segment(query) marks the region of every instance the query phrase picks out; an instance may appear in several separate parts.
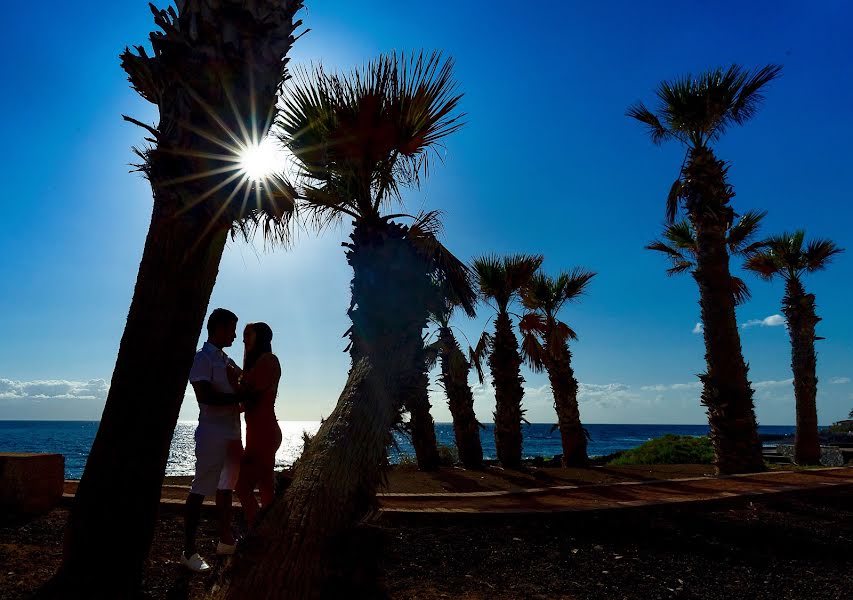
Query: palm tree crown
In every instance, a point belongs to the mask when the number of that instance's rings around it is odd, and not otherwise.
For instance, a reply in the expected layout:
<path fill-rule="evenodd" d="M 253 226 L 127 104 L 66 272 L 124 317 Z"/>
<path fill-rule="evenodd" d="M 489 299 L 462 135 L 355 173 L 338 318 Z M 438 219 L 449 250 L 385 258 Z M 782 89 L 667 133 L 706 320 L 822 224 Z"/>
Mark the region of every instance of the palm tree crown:
<path fill-rule="evenodd" d="M 453 61 L 435 52 L 428 55 L 384 55 L 345 75 L 327 73 L 322 66 L 298 70 L 287 89 L 276 124 L 280 140 L 295 154 L 302 177 L 305 205 L 321 226 L 347 215 L 354 218 L 378 219 L 382 208 L 392 201 L 400 199 L 400 186 L 417 186 L 429 169 L 431 154 L 444 138 L 462 126 L 462 114 L 457 112 L 461 95 L 452 76 Z"/>
<path fill-rule="evenodd" d="M 554 348 L 561 347 L 569 340 L 577 339 L 575 332 L 565 323 L 556 319 L 556 315 L 567 302 L 576 300 L 584 293 L 595 273 L 576 267 L 573 271 L 562 273 L 555 278 L 543 273 L 536 273 L 521 291 L 522 304 L 530 311 L 521 319 L 520 326 L 523 338 L 522 350 L 528 363 L 534 371 L 541 372 L 545 365 L 543 358 L 544 350 L 537 336 L 544 338 L 548 335 L 547 346 Z"/>
<path fill-rule="evenodd" d="M 669 276 L 695 270 L 696 266 L 697 243 L 695 231 L 689 221 L 683 220 L 666 226 L 661 239 L 652 242 L 645 248 L 666 254 L 672 265 L 667 271 Z M 766 245 L 763 240 L 756 241 L 758 230 L 766 212 L 758 211 L 749 211 L 740 217 L 726 232 L 726 243 L 730 255 L 748 257 L 753 255 Z M 744 281 L 737 277 L 731 276 L 736 304 L 742 304 L 750 298 L 750 292 Z"/>
<path fill-rule="evenodd" d="M 690 75 L 671 81 L 661 81 L 656 92 L 659 103 L 653 112 L 640 101 L 628 108 L 627 115 L 645 124 L 654 143 L 661 144 L 665 141 L 676 140 L 691 149 L 705 149 L 711 141 L 716 141 L 731 125 L 741 125 L 754 116 L 764 98 L 762 92 L 766 85 L 779 76 L 782 67 L 775 65 L 768 65 L 753 71 L 747 71 L 739 65 L 733 65 L 726 69 L 718 68 L 701 74 L 696 77 Z M 685 196 L 681 177 L 673 184 L 668 198 L 666 214 L 668 222 L 673 222 L 678 208 L 678 201 Z M 728 194 L 717 194 L 719 200 Z"/>
<path fill-rule="evenodd" d="M 500 257 L 495 255 L 488 255 L 477 258 L 473 262 L 473 268 L 481 296 L 485 299 L 493 299 L 498 305 L 499 312 L 506 312 L 510 303 L 523 286 L 527 284 L 544 259 L 541 255 L 531 255 L 518 254 Z"/>
<path fill-rule="evenodd" d="M 750 256 L 746 263 L 745 267 L 768 281 L 778 275 L 786 280 L 799 280 L 803 273 L 812 273 L 824 269 L 831 261 L 832 257 L 844 251 L 830 240 L 813 240 L 804 245 L 805 237 L 805 232 L 801 230 L 793 233 L 785 233 L 769 238 L 764 244 L 764 248 Z"/>

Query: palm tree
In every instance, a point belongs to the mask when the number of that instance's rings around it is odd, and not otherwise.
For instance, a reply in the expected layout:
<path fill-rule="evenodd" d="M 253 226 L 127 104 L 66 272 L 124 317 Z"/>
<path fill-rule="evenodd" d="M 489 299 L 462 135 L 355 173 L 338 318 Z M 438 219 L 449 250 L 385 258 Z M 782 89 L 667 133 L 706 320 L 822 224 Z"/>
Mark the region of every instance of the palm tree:
<path fill-rule="evenodd" d="M 829 240 L 814 240 L 804 245 L 805 233 L 801 230 L 792 234 L 786 233 L 768 239 L 764 248 L 750 257 L 745 267 L 769 282 L 777 276 L 785 281 L 785 294 L 782 300 L 782 309 L 786 317 L 791 342 L 793 381 L 796 404 L 796 414 L 795 461 L 799 464 L 819 464 L 821 454 L 816 405 L 817 380 L 816 371 L 816 355 L 814 344 L 816 339 L 815 328 L 820 319 L 815 313 L 815 295 L 806 292 L 802 279 L 803 275 L 822 270 L 831 262 L 832 257 L 844 251 Z"/>
<path fill-rule="evenodd" d="M 448 406 L 452 416 L 456 444 L 461 462 L 467 469 L 479 469 L 483 467 L 483 454 L 479 432 L 482 426 L 477 419 L 473 408 L 474 398 L 468 379 L 472 363 L 467 360 L 454 334 L 450 321 L 460 301 L 452 295 L 440 290 L 441 300 L 432 311 L 431 319 L 437 328 L 437 339 L 427 346 L 428 366 L 432 366 L 438 360 L 441 365 L 441 373 L 439 379 L 448 399 Z"/>
<path fill-rule="evenodd" d="M 522 303 L 528 311 L 520 321 L 520 328 L 522 335 L 522 353 L 532 369 L 537 372 L 547 370 L 554 399 L 563 450 L 562 466 L 583 466 L 588 462 L 586 433 L 580 420 L 577 396 L 578 386 L 571 363 L 571 353 L 567 341 L 577 339 L 575 332 L 565 323 L 557 319 L 557 315 L 566 303 L 577 299 L 584 292 L 595 273 L 577 268 L 572 271 L 563 273 L 555 278 L 537 272 L 521 290 Z"/>
<path fill-rule="evenodd" d="M 293 152 L 302 174 L 300 209 L 319 228 L 351 218 L 352 228 L 345 255 L 353 270 L 349 339 L 353 364 L 345 390 L 301 460 L 282 502 L 273 505 L 239 553 L 240 557 L 215 596 L 219 598 L 263 598 L 366 597 L 372 593 L 358 588 L 353 579 L 373 580 L 369 577 L 352 575 L 353 564 L 376 559 L 359 547 L 357 525 L 375 505 L 375 490 L 382 477 L 390 431 L 405 402 L 422 382 L 426 356 L 422 335 L 428 319 L 435 280 L 442 280 L 459 295 L 464 308 L 472 315 L 475 301 L 468 269 L 437 241 L 438 222 L 436 213 L 421 215 L 409 226 L 396 222 L 405 214 L 385 214 L 386 207 L 398 200 L 401 186 L 416 185 L 428 170 L 431 150 L 460 126 L 457 108 L 460 97 L 452 73 L 452 61 L 435 54 L 412 56 L 382 56 L 348 75 L 327 74 L 321 67 L 300 73 L 286 91 L 277 122 L 282 142 Z"/>
<path fill-rule="evenodd" d="M 542 263 L 543 256 L 517 254 L 503 257 L 491 255 L 474 259 L 473 268 L 481 297 L 486 302 L 495 301 L 497 314 L 493 337 L 484 332 L 474 354 L 478 360 L 487 353 L 496 397 L 496 408 L 494 413 L 496 450 L 499 462 L 506 468 L 520 468 L 522 455 L 522 440 L 521 423 L 524 417 L 522 406 L 524 392 L 522 384 L 524 380 L 520 372 L 522 360 L 509 311 L 509 306 Z"/>
<path fill-rule="evenodd" d="M 680 208 L 684 211 L 695 233 L 696 243 L 694 278 L 699 286 L 706 355 L 707 371 L 699 377 L 703 383 L 702 403 L 707 407 L 717 470 L 721 473 L 753 472 L 764 469 L 747 366 L 743 358 L 735 312 L 736 301 L 730 270 L 726 233 L 735 217 L 734 209 L 729 205 L 734 192 L 727 180 L 728 165 L 717 158 L 710 144 L 718 139 L 730 126 L 743 124 L 757 113 L 765 86 L 778 76 L 781 68 L 772 64 L 748 73 L 737 64 L 725 69 L 715 69 L 695 77 L 689 76 L 660 83 L 657 92 L 659 105 L 654 113 L 641 103 L 632 106 L 626 114 L 647 125 L 653 143 L 675 140 L 686 146 L 687 152 L 679 176 L 671 187 L 666 206 L 667 221 L 672 224 Z"/>
<path fill-rule="evenodd" d="M 666 272 L 669 277 L 687 272 L 695 273 L 696 266 L 697 244 L 695 231 L 689 221 L 684 220 L 665 226 L 662 238 L 647 245 L 646 249 L 663 253 L 671 262 L 671 266 Z M 747 258 L 765 246 L 763 240 L 755 240 L 766 212 L 749 211 L 730 223 L 726 233 L 726 242 L 729 255 L 743 258 Z M 737 306 L 750 299 L 751 294 L 745 282 L 737 276 L 731 276 L 732 292 Z"/>
<path fill-rule="evenodd" d="M 301 0 L 261 0 L 250 3 L 234 0 L 208 0 L 204 3 L 179 1 L 176 9 L 152 10 L 156 25 L 163 31 L 150 33 L 153 56 L 140 46 L 122 53 L 121 63 L 135 91 L 160 109 L 157 127 L 124 117 L 148 131 L 150 147 L 135 150 L 143 161 L 139 168 L 151 182 L 154 199 L 152 218 L 106 404 L 69 519 L 62 570 L 44 592 L 69 597 L 82 589 L 87 597 L 124 597 L 139 585 L 155 527 L 163 475 L 193 356 L 229 231 L 249 235 L 259 226 L 272 236 L 283 236 L 293 204 L 287 185 L 273 180 L 257 185 L 240 170 L 240 154 L 264 138 L 272 120 L 278 90 L 286 75 L 286 55 L 294 41 L 295 15 L 302 6 Z"/>

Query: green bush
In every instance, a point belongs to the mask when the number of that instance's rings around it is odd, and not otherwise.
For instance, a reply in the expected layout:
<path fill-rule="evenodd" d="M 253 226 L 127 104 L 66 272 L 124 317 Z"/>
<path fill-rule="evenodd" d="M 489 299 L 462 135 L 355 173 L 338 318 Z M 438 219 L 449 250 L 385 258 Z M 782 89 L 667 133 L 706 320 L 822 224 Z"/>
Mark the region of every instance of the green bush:
<path fill-rule="evenodd" d="M 634 449 L 626 451 L 620 456 L 608 463 L 611 465 L 667 464 L 711 464 L 714 457 L 713 449 L 710 440 L 707 436 L 697 437 L 667 434 L 659 438 L 653 439 Z"/>
<path fill-rule="evenodd" d="M 455 446 L 440 445 L 438 446 L 439 460 L 440 465 L 445 466 L 453 466 L 459 462 L 458 452 Z"/>

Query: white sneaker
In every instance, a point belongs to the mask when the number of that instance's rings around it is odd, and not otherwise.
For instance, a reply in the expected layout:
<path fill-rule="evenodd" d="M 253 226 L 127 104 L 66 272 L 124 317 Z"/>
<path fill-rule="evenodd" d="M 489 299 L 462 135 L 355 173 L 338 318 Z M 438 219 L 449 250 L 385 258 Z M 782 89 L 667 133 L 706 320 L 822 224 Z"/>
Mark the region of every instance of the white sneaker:
<path fill-rule="evenodd" d="M 202 559 L 198 553 L 194 553 L 191 557 L 187 558 L 185 553 L 182 552 L 180 561 L 181 565 L 194 572 L 199 573 L 208 571 L 211 567 Z"/>
<path fill-rule="evenodd" d="M 221 556 L 228 555 L 233 555 L 236 550 L 236 544 L 227 544 L 219 540 L 216 550 L 216 554 Z"/>

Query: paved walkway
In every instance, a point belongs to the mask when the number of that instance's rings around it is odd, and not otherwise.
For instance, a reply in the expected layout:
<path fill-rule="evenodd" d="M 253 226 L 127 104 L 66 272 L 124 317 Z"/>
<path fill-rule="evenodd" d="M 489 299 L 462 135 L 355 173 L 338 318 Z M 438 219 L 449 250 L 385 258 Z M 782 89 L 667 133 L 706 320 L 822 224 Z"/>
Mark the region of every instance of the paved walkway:
<path fill-rule="evenodd" d="M 380 510 L 390 516 L 408 514 L 524 514 L 593 511 L 689 502 L 705 502 L 786 492 L 822 489 L 841 486 L 853 486 L 853 467 L 841 467 L 801 471 L 770 471 L 765 473 L 719 477 L 702 477 L 686 479 L 540 488 L 516 491 L 473 492 L 469 493 L 422 493 L 416 494 L 394 493 L 378 494 Z M 188 490 L 187 486 L 168 485 L 163 487 L 161 502 L 163 508 L 181 509 Z M 70 503 L 76 489 L 77 481 L 66 481 L 64 499 Z M 213 501 L 204 503 L 213 507 Z"/>
<path fill-rule="evenodd" d="M 457 494 L 390 494 L 380 495 L 381 510 L 388 513 L 456 513 L 479 514 L 542 513 L 588 511 L 727 499 L 785 492 L 820 489 L 837 486 L 853 486 L 853 468 L 842 467 L 795 472 L 791 471 L 774 471 L 757 474 L 644 482 L 631 482 L 600 485 L 568 486 L 532 489 L 520 492 L 488 492 Z"/>

